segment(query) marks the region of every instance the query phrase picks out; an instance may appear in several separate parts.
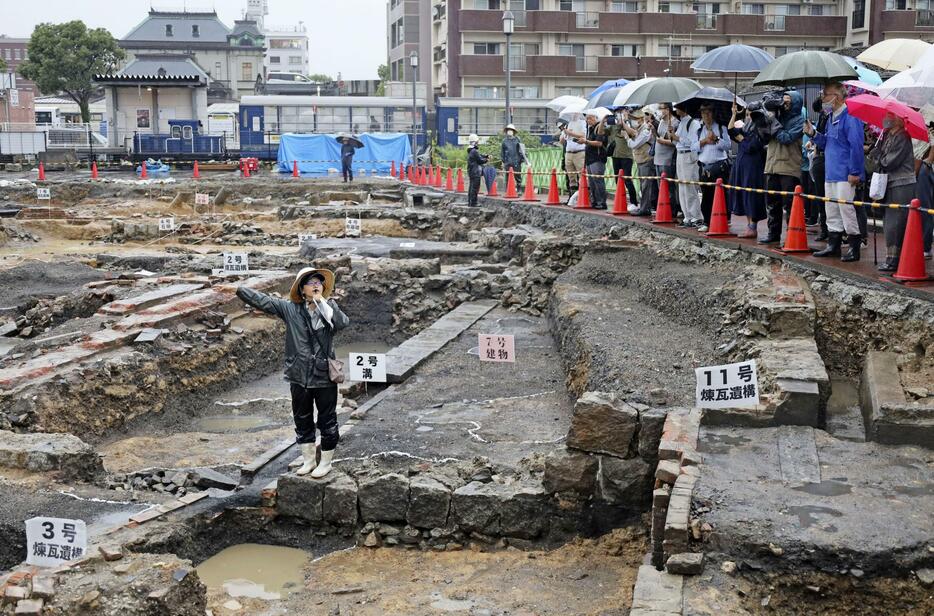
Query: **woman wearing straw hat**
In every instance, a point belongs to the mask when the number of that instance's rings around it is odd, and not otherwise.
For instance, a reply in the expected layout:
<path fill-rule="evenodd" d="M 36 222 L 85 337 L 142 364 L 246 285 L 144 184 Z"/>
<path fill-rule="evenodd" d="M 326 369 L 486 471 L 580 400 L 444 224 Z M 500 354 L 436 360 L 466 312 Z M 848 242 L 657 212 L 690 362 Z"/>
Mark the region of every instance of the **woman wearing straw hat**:
<path fill-rule="evenodd" d="M 338 394 L 337 384 L 330 379 L 329 359 L 334 359 L 333 334 L 348 326 L 349 320 L 331 297 L 334 290 L 334 273 L 325 269 L 303 268 L 296 276 L 290 289 L 289 300 L 279 299 L 243 286 L 237 287 L 237 296 L 251 306 L 282 319 L 286 324 L 285 367 L 284 377 L 290 384 L 293 416 L 297 440 L 303 453 L 303 463 L 296 473 L 300 475 L 311 473 L 312 478 L 324 477 L 330 470 L 335 448 L 339 440 L 336 406 Z M 316 428 L 314 416 L 315 407 L 318 411 L 317 428 L 321 433 L 321 463 L 316 466 Z"/>

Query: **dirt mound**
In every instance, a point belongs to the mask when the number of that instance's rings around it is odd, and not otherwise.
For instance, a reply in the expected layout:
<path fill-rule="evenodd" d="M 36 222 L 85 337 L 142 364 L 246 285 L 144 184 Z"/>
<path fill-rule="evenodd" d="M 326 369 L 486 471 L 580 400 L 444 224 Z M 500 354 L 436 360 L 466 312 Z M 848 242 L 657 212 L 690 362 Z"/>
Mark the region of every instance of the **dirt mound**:
<path fill-rule="evenodd" d="M 0 271 L 0 306 L 17 306 L 31 299 L 61 296 L 89 282 L 104 279 L 106 272 L 76 263 L 48 263 L 40 261 L 30 261 L 7 270 Z"/>

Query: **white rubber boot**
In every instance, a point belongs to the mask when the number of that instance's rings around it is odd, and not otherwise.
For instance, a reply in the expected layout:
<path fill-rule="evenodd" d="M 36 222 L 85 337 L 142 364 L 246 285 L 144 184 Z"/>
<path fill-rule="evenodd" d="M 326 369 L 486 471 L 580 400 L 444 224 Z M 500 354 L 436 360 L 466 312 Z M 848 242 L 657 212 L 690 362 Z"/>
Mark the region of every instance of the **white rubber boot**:
<path fill-rule="evenodd" d="M 334 455 L 335 450 L 326 451 L 322 450 L 320 462 L 311 474 L 311 478 L 319 478 L 323 477 L 331 471 L 332 467 L 331 463 Z"/>
<path fill-rule="evenodd" d="M 316 467 L 315 458 L 316 460 L 316 448 L 315 443 L 305 443 L 300 445 L 303 457 L 303 464 L 296 472 L 297 475 L 305 475 L 313 471 Z"/>

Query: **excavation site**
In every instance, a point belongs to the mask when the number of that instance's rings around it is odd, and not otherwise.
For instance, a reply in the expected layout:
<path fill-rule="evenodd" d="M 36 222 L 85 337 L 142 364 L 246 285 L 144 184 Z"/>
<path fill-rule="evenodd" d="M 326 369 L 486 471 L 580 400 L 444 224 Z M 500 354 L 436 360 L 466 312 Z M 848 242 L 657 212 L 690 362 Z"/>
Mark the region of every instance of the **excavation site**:
<path fill-rule="evenodd" d="M 604 211 L 548 205 L 543 194 L 509 199 L 482 194 L 473 208 L 462 191 L 389 177 L 294 177 L 261 169 L 250 178 L 228 170 L 139 181 L 133 173 L 61 171 L 38 183 L 35 172 L 3 172 L 0 186 L 0 613 L 40 615 L 456 615 L 475 616 L 934 615 L 934 284 L 903 285 L 830 263 Z M 317 442 L 297 442 L 295 381 L 282 378 L 308 360 L 332 382 L 338 369 L 336 412 L 339 440 L 318 416 Z M 350 324 L 333 328 L 333 351 L 342 368 L 290 348 L 297 334 L 318 336 L 315 323 L 342 324 L 342 314 Z M 753 390 L 726 386 L 726 366 L 754 361 Z M 37 538 L 27 533 L 27 519 L 62 520 Z M 702 382 L 723 369 L 723 386 L 704 399 Z M 335 311 L 305 303 L 316 287 Z M 732 406 L 729 401 L 752 395 L 756 404 Z"/>

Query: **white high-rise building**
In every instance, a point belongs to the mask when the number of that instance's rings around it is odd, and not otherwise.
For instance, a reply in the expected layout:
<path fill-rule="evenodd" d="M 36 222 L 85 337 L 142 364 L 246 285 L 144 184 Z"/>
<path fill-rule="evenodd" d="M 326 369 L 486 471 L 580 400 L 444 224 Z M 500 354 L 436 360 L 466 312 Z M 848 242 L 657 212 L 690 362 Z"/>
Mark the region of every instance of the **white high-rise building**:
<path fill-rule="evenodd" d="M 264 35 L 266 51 L 264 61 L 265 72 L 290 72 L 305 75 L 309 75 L 309 47 L 307 30 L 303 22 L 299 21 L 297 25 L 285 26 L 267 24 L 265 19 L 268 14 L 268 0 L 247 0 L 246 18 L 257 22 L 259 28 Z"/>

